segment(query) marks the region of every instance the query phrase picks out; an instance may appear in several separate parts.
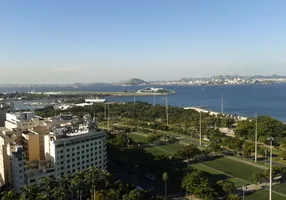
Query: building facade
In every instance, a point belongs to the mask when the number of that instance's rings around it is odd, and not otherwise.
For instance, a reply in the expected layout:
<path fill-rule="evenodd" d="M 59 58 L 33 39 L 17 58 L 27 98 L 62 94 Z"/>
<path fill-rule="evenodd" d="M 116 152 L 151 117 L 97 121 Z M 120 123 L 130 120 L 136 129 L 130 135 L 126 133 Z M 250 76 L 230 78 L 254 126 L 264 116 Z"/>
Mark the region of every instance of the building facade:
<path fill-rule="evenodd" d="M 22 112 L 20 113 L 6 113 L 6 116 L 5 127 L 12 130 L 15 129 L 19 129 L 23 130 L 30 129 L 37 126 L 42 125 L 40 119 L 37 117 L 36 116 L 34 112 Z"/>

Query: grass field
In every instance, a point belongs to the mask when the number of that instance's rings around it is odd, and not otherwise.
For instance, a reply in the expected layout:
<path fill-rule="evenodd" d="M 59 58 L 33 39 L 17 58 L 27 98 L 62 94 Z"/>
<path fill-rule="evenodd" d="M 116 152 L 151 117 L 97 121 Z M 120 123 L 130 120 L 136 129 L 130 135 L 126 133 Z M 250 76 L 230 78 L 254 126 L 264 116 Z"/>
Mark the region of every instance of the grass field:
<path fill-rule="evenodd" d="M 179 144 L 170 144 L 166 145 L 158 146 L 153 147 L 145 148 L 146 151 L 152 153 L 154 155 L 173 155 L 177 150 L 181 149 L 186 146 L 185 145 Z"/>
<path fill-rule="evenodd" d="M 286 184 L 284 183 L 285 184 L 280 184 L 272 186 L 273 191 L 275 191 L 279 193 L 281 193 L 285 195 L 286 195 Z M 286 200 L 286 197 L 285 198 Z"/>
<path fill-rule="evenodd" d="M 207 166 L 212 168 L 223 172 L 231 176 L 236 177 L 243 180 L 251 182 L 252 180 L 252 176 L 254 172 L 261 172 L 265 171 L 263 169 L 248 165 L 248 164 L 233 160 L 226 158 L 220 158 L 215 160 L 203 162 L 202 164 L 207 165 Z"/>
<path fill-rule="evenodd" d="M 269 200 L 269 191 L 267 190 L 261 190 L 259 191 L 258 191 L 250 195 L 245 196 L 245 199 L 248 200 Z M 279 195 L 275 193 L 272 193 L 272 199 L 275 200 L 285 200 L 286 198 L 286 197 Z"/>
<path fill-rule="evenodd" d="M 240 187 L 240 186 L 248 184 L 250 182 L 234 177 L 229 175 L 224 173 L 225 172 L 219 171 L 215 169 L 199 163 L 196 164 L 192 164 L 192 167 L 200 170 L 205 171 L 211 174 L 211 176 L 209 177 L 213 183 L 215 183 L 220 180 L 226 180 L 232 182 L 237 186 L 235 187 Z"/>
<path fill-rule="evenodd" d="M 147 144 L 148 142 L 148 141 L 147 137 L 144 136 L 140 134 L 134 133 L 129 133 L 128 136 L 130 139 L 131 137 L 133 141 L 137 143 Z"/>

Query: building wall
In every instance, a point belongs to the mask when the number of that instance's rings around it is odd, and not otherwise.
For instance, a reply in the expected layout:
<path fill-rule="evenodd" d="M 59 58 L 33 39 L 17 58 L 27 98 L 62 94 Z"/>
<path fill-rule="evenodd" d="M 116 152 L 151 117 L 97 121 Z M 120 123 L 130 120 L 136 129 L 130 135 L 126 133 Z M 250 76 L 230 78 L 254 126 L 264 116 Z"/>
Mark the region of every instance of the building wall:
<path fill-rule="evenodd" d="M 34 160 L 40 160 L 40 142 L 39 135 L 34 134 L 30 133 L 29 132 L 28 147 L 28 157 L 29 161 Z"/>
<path fill-rule="evenodd" d="M 0 187 L 4 185 L 6 180 L 5 179 L 5 170 L 4 157 L 5 153 L 4 155 L 4 138 L 0 137 Z"/>
<path fill-rule="evenodd" d="M 107 160 L 106 149 L 106 139 L 103 133 L 89 133 L 84 135 L 76 136 L 66 139 L 60 139 L 50 142 L 50 149 L 55 151 L 51 151 L 51 156 L 55 159 L 56 177 L 64 174 L 73 173 L 79 170 L 86 170 L 90 166 L 96 166 L 101 169 L 106 169 Z"/>
<path fill-rule="evenodd" d="M 12 183 L 14 190 L 19 193 L 23 187 L 25 183 L 25 164 L 26 162 L 25 153 L 23 149 L 17 149 L 16 152 L 12 152 L 11 162 L 12 180 L 13 180 Z"/>

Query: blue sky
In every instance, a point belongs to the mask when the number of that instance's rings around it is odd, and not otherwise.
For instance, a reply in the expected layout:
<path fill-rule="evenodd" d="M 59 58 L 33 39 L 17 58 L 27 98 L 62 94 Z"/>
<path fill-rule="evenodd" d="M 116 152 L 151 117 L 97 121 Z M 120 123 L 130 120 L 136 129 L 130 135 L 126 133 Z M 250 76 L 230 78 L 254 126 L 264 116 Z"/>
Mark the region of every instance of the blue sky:
<path fill-rule="evenodd" d="M 221 74 L 238 74 L 242 75 L 265 74 L 277 74 L 286 75 L 286 0 L 239 0 L 235 1 L 221 0 L 146 0 L 139 1 L 129 0 L 76 1 L 50 0 L 26 1 L 0 1 L 0 83 L 62 83 L 85 82 L 114 82 L 136 77 L 148 80 L 172 80 L 187 77 L 202 77 Z"/>

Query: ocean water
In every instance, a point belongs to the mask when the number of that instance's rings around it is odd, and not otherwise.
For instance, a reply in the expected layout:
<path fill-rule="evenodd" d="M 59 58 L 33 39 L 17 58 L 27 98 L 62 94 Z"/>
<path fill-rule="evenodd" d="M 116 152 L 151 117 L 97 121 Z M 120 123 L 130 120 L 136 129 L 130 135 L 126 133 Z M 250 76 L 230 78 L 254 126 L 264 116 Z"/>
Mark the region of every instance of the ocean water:
<path fill-rule="evenodd" d="M 177 93 L 168 96 L 168 102 L 170 105 L 182 107 L 197 107 L 202 106 L 209 110 L 221 112 L 221 100 L 223 95 L 224 113 L 236 114 L 242 116 L 254 116 L 255 113 L 259 113 L 259 115 L 268 115 L 278 119 L 286 123 L 286 84 L 274 84 L 264 85 L 256 84 L 254 85 L 237 85 L 193 86 L 159 86 L 166 89 L 175 91 Z M 88 87 L 83 90 L 88 91 L 92 91 L 97 92 L 108 91 L 112 92 L 119 91 L 134 91 L 148 86 L 113 86 L 109 85 L 107 86 L 102 86 Z M 108 101 L 119 101 L 124 102 L 133 101 L 135 97 L 108 97 Z M 136 101 L 144 101 L 153 104 L 154 100 L 154 96 L 149 96 L 147 97 L 136 97 Z M 64 90 L 61 88 L 37 88 L 37 91 L 59 91 Z M 155 96 L 155 100 L 156 104 L 165 104 L 165 98 L 162 96 Z M 31 91 L 31 88 L 20 89 L 14 88 L 10 88 L 9 91 Z M 67 89 L 63 91 L 82 91 L 82 88 L 78 89 L 71 88 Z M 0 88 L 0 92 L 7 91 L 7 88 Z M 153 87 L 159 87 L 158 85 Z"/>

